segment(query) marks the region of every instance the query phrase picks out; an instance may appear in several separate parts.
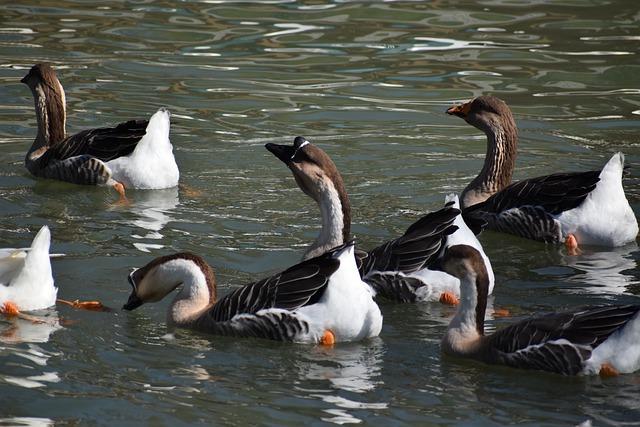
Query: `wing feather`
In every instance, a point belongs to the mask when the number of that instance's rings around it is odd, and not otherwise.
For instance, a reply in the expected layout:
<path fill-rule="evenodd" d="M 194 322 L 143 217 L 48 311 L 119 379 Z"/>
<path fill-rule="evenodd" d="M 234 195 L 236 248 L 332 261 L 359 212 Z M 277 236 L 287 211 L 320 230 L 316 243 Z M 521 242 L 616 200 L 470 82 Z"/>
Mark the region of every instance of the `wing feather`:
<path fill-rule="evenodd" d="M 287 310 L 294 310 L 300 307 L 317 302 L 322 296 L 329 281 L 330 276 L 338 270 L 340 263 L 339 259 L 334 259 L 333 255 L 347 245 L 352 245 L 353 241 L 331 250 L 322 255 L 297 264 L 280 273 L 242 287 L 226 295 L 217 302 L 208 314 L 217 322 L 227 321 L 240 314 L 254 314 L 263 309 L 276 308 Z"/>

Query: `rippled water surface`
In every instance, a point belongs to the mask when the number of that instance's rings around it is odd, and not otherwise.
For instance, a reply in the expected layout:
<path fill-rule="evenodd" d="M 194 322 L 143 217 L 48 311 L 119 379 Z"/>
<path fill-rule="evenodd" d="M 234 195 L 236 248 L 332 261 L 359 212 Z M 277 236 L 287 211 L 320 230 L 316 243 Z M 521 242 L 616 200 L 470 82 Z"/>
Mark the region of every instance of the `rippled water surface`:
<path fill-rule="evenodd" d="M 130 292 L 126 274 L 157 256 L 184 249 L 202 254 L 215 269 L 223 293 L 294 263 L 319 229 L 318 207 L 297 188 L 287 168 L 263 147 L 266 142 L 288 143 L 301 134 L 325 150 L 338 165 L 351 196 L 354 233 L 364 248 L 396 236 L 424 212 L 439 209 L 448 192 L 460 192 L 480 168 L 485 151 L 484 136 L 457 118 L 445 115 L 446 108 L 486 92 L 508 101 L 520 129 L 516 178 L 601 167 L 614 152 L 624 151 L 629 170 L 624 184 L 633 209 L 639 212 L 640 17 L 636 2 L 595 0 L 358 2 L 90 1 L 25 1 L 0 4 L 0 247 L 26 246 L 45 223 L 52 229 L 52 252 L 66 254 L 52 261 L 60 298 L 99 301 L 118 310 L 109 314 L 81 311 L 62 305 L 35 314 L 49 317 L 49 325 L 32 325 L 19 319 L 0 318 L 0 425 L 315 425 L 360 423 L 368 425 L 529 425 L 572 426 L 590 419 L 594 425 L 640 425 L 640 374 L 629 374 L 612 379 L 576 378 L 495 368 L 442 358 L 438 345 L 452 309 L 435 304 L 380 304 L 386 321 L 380 338 L 333 348 L 215 337 L 166 329 L 166 301 L 129 313 L 119 310 Z M 33 179 L 27 173 L 22 160 L 37 131 L 32 96 L 20 80 L 34 63 L 52 63 L 67 91 L 68 132 L 150 115 L 161 105 L 172 111 L 171 138 L 186 190 L 130 191 L 131 205 L 119 205 L 114 191 Z M 562 249 L 485 231 L 480 238 L 495 267 L 497 284 L 491 304 L 513 315 L 489 321 L 493 329 L 528 315 L 582 304 L 637 302 L 640 287 L 637 245 L 611 250 L 588 248 L 579 256 L 570 256 Z"/>

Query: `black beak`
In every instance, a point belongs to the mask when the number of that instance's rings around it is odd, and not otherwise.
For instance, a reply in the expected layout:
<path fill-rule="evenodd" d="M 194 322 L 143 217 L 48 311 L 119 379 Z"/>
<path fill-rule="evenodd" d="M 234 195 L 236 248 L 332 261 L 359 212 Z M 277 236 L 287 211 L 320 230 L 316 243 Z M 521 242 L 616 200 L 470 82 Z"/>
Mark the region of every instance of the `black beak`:
<path fill-rule="evenodd" d="M 282 145 L 273 143 L 267 143 L 265 146 L 268 150 L 284 163 L 287 165 L 289 165 L 295 153 L 295 150 L 293 146 Z"/>
<path fill-rule="evenodd" d="M 133 291 L 128 300 L 126 304 L 124 304 L 122 308 L 126 310 L 131 311 L 143 305 L 143 301 L 136 295 L 135 291 Z"/>
<path fill-rule="evenodd" d="M 139 307 L 145 302 L 137 296 L 137 290 L 136 285 L 133 279 L 133 272 L 128 276 L 128 280 L 131 285 L 133 289 L 131 294 L 126 304 L 124 304 L 122 308 L 129 311 L 133 310 Z"/>

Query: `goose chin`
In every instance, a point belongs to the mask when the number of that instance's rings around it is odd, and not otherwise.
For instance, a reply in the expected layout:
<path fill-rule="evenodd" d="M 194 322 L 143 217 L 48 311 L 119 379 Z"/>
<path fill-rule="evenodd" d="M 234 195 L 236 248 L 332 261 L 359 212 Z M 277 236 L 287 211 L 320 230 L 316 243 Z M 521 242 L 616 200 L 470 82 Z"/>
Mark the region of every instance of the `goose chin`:
<path fill-rule="evenodd" d="M 124 304 L 122 308 L 129 311 L 133 310 L 143 305 L 144 301 L 138 297 L 134 291 L 130 296 L 127 302 L 127 303 Z"/>

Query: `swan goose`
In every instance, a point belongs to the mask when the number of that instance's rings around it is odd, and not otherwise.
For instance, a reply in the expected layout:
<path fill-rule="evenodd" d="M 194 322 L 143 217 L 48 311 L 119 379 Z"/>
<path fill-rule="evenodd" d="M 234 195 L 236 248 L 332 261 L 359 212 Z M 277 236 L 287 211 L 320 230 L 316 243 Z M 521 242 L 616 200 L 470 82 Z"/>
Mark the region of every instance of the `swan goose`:
<path fill-rule="evenodd" d="M 492 96 L 480 96 L 464 104 L 449 108 L 446 112 L 464 119 L 468 123 L 485 133 L 487 137 L 487 150 L 484 165 L 478 176 L 465 188 L 461 196 L 461 202 L 464 217 L 475 216 L 487 221 L 487 228 L 549 243 L 565 242 L 574 251 L 580 245 L 622 246 L 635 240 L 638 233 L 638 225 L 635 215 L 626 198 L 622 184 L 624 157 L 622 153 L 615 153 L 601 171 L 553 174 L 511 183 L 514 170 L 517 147 L 517 128 L 510 110 L 502 100 Z"/>
<path fill-rule="evenodd" d="M 11 316 L 16 316 L 35 323 L 46 323 L 43 319 L 25 314 L 23 312 L 43 309 L 53 306 L 57 301 L 77 308 L 95 311 L 110 311 L 111 309 L 96 301 L 68 301 L 57 297 L 58 288 L 55 287 L 50 258 L 60 254 L 50 254 L 51 232 L 47 226 L 43 226 L 35 236 L 30 247 L 26 249 L 18 249 L 8 248 L 0 249 L 0 313 Z"/>
<path fill-rule="evenodd" d="M 427 266 L 440 255 L 443 248 L 455 243 L 467 243 L 482 251 L 481 245 L 460 215 L 457 196 L 447 196 L 445 208 L 428 214 L 411 225 L 404 235 L 383 244 L 368 252 L 360 267 L 363 280 L 370 284 L 378 296 L 395 301 L 409 302 L 420 301 L 439 301 L 455 305 L 459 292 L 459 280 L 440 271 L 432 271 Z M 351 209 L 345 185 L 335 164 L 323 150 L 299 135 L 291 146 L 271 143 L 266 144 L 267 149 L 289 167 L 300 189 L 317 203 L 321 212 L 322 227 L 318 236 L 303 255 L 303 260 L 316 255 L 333 246 L 341 244 L 350 239 Z M 489 259 L 482 252 L 491 276 L 491 286 L 493 286 L 493 273 Z"/>
<path fill-rule="evenodd" d="M 441 268 L 461 280 L 461 296 L 459 305 L 441 341 L 441 350 L 446 355 L 473 359 L 489 364 L 523 369 L 544 370 L 566 375 L 588 374 L 600 374 L 604 376 L 614 376 L 620 373 L 629 373 L 640 369 L 640 305 L 599 306 L 575 309 L 531 318 L 511 325 L 490 335 L 484 334 L 484 320 L 487 301 L 488 279 L 482 258 L 477 250 L 466 245 L 454 245 L 446 250 L 441 260 Z"/>
<path fill-rule="evenodd" d="M 43 226 L 35 236 L 29 249 L 25 250 L 15 249 L 0 249 L 0 313 L 17 315 L 21 311 L 37 310 L 47 308 L 55 304 L 58 289 L 55 287 L 53 278 L 49 252 L 51 236 L 48 226 Z"/>
<path fill-rule="evenodd" d="M 21 81 L 29 87 L 34 98 L 38 132 L 34 142 L 25 157 L 26 168 L 35 176 L 79 184 L 112 186 L 123 196 L 125 188 L 156 189 L 178 186 L 179 172 L 169 138 L 170 112 L 162 107 L 148 120 L 132 120 L 113 127 L 103 127 L 85 130 L 70 136 L 65 135 L 66 111 L 66 99 L 64 91 L 53 69 L 47 64 L 36 64 Z"/>
<path fill-rule="evenodd" d="M 217 294 L 217 282 L 210 266 L 199 256 L 185 252 L 159 257 L 129 274 L 129 281 L 134 289 L 123 309 L 132 310 L 147 302 L 158 302 L 182 284 L 181 289 L 170 304 L 168 311 L 168 321 L 170 325 L 212 334 L 242 337 L 254 337 L 297 342 L 330 344 L 341 341 L 354 341 L 377 336 L 382 328 L 382 316 L 369 286 L 360 279 L 355 260 L 353 241 L 330 250 L 319 256 L 299 263 L 282 272 L 237 289 L 221 298 Z"/>

